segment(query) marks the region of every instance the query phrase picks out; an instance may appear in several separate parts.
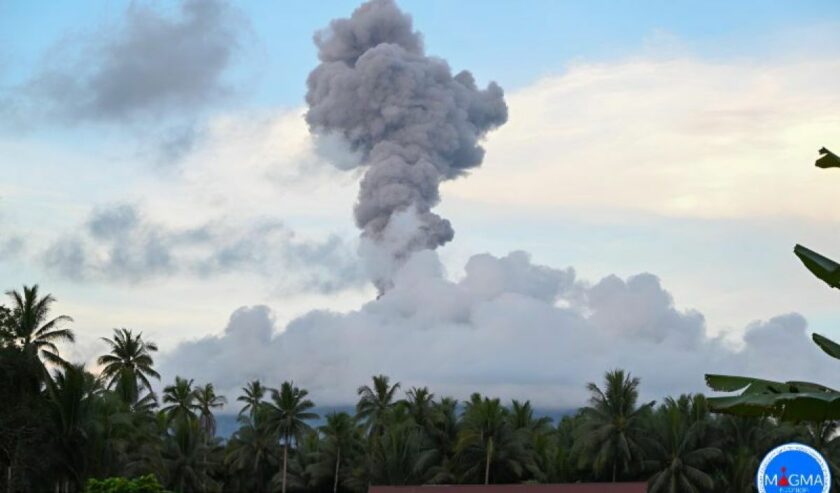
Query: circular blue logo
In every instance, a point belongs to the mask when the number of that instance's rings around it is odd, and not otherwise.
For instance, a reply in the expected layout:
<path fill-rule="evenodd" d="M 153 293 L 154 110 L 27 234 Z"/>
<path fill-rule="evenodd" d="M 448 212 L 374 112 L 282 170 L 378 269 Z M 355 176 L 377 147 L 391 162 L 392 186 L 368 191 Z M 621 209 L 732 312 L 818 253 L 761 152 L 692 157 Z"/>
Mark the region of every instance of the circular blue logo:
<path fill-rule="evenodd" d="M 759 493 L 829 493 L 831 486 L 831 475 L 828 464 L 821 454 L 811 447 L 796 443 L 790 443 L 778 447 L 770 451 L 761 462 L 756 479 Z"/>

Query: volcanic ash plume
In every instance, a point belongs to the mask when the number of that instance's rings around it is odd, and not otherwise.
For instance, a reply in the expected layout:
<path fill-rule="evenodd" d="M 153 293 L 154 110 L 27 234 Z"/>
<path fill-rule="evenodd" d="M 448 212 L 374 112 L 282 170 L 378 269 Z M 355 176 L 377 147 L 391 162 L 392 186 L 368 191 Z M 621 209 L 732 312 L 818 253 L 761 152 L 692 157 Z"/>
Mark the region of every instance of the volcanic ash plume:
<path fill-rule="evenodd" d="M 508 117 L 502 89 L 493 82 L 484 90 L 478 88 L 471 73 L 463 71 L 453 76 L 445 60 L 427 56 L 424 52 L 421 34 L 412 30 L 412 18 L 400 11 L 392 0 L 372 0 L 358 8 L 349 19 L 334 19 L 328 28 L 315 34 L 321 64 L 310 73 L 306 98 L 309 108 L 306 119 L 313 132 L 322 136 L 340 135 L 362 158 L 357 165 L 366 167 L 354 213 L 357 226 L 362 229 L 363 243 L 370 242 L 389 257 L 390 264 L 400 265 L 412 251 L 437 248 L 452 239 L 454 232 L 449 222 L 430 211 L 440 200 L 439 183 L 457 177 L 482 163 L 484 151 L 478 142 L 488 131 L 504 123 Z M 387 274 L 375 274 L 375 281 L 381 290 L 391 284 Z"/>

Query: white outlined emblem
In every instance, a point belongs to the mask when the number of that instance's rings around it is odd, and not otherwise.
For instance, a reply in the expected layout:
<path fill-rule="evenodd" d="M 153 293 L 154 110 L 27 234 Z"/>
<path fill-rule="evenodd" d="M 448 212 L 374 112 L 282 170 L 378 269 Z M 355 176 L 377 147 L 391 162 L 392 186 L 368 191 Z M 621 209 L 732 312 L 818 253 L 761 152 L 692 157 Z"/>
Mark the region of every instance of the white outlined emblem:
<path fill-rule="evenodd" d="M 761 463 L 756 476 L 756 482 L 759 493 L 829 493 L 831 488 L 831 474 L 828 464 L 821 454 L 811 447 L 797 443 L 789 443 L 775 448 L 766 455 Z"/>

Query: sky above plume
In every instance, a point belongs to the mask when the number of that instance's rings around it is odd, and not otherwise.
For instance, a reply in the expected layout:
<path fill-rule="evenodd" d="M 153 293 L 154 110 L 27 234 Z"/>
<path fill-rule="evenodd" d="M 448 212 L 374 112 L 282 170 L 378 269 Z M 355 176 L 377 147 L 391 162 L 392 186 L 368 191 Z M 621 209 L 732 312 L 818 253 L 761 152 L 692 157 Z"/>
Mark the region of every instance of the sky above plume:
<path fill-rule="evenodd" d="M 185 374 L 234 394 L 246 379 L 296 380 L 323 403 L 350 403 L 356 387 L 377 373 L 461 398 L 476 390 L 562 408 L 582 403 L 585 383 L 618 366 L 642 377 L 646 397 L 701 390 L 706 371 L 748 372 L 762 376 L 830 380 L 836 368 L 815 353 L 806 335 L 813 330 L 840 338 L 838 297 L 804 270 L 790 251 L 797 241 L 833 257 L 840 256 L 837 172 L 812 167 L 819 147 L 840 147 L 840 6 L 835 2 L 513 2 L 379 1 L 352 19 L 357 2 L 94 2 L 78 4 L 0 1 L 0 276 L 5 290 L 36 282 L 58 298 L 57 311 L 74 316 L 78 343 L 64 352 L 71 359 L 89 362 L 106 347 L 97 340 L 116 327 L 135 328 L 162 347 L 157 359 L 167 380 Z M 779 369 L 780 347 L 789 366 Z"/>

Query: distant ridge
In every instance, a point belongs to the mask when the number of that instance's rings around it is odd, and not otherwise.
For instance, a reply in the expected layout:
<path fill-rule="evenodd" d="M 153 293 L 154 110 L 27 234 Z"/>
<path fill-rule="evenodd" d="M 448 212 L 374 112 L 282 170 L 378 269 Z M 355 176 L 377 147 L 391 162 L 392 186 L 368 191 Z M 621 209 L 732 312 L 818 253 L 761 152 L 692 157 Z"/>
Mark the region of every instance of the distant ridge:
<path fill-rule="evenodd" d="M 226 440 L 239 428 L 238 418 L 237 414 L 216 414 L 217 426 L 217 436 Z M 574 414 L 577 410 L 576 408 L 559 409 L 535 408 L 534 413 L 536 417 L 548 417 L 552 419 L 554 425 L 565 416 Z M 322 424 L 326 415 L 333 412 L 346 412 L 352 415 L 355 413 L 355 406 L 348 405 L 346 406 L 327 406 L 314 408 L 314 410 L 321 418 L 315 422 L 309 424 L 316 427 Z"/>

